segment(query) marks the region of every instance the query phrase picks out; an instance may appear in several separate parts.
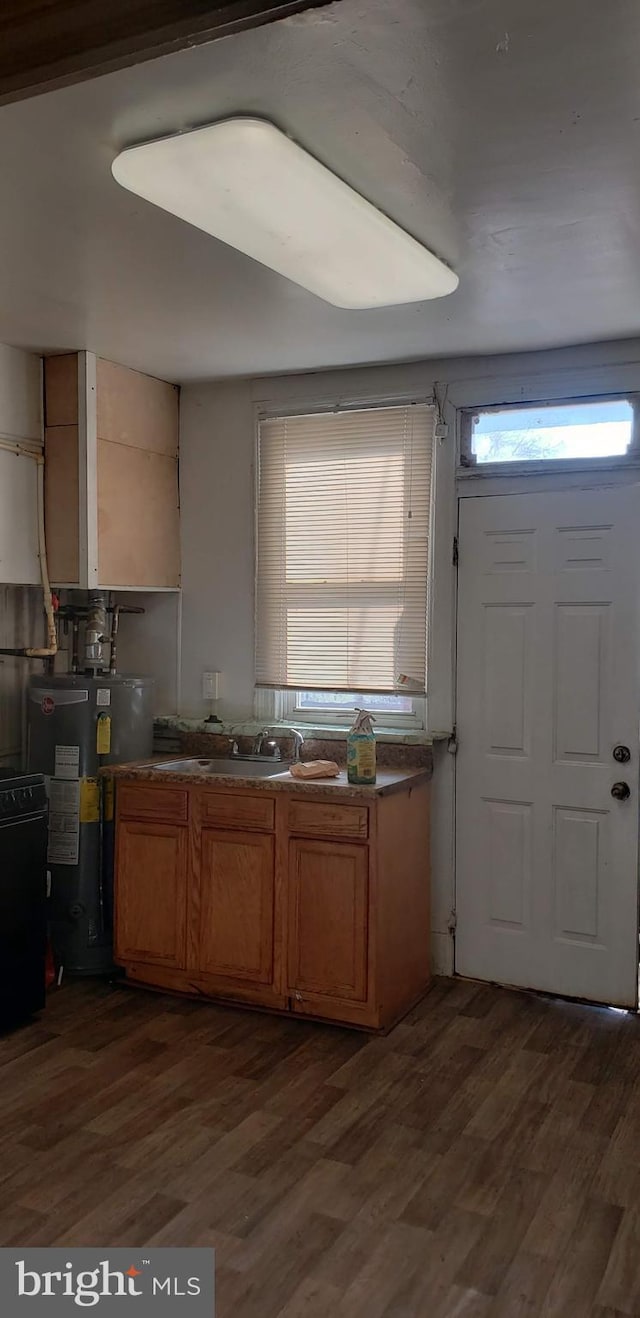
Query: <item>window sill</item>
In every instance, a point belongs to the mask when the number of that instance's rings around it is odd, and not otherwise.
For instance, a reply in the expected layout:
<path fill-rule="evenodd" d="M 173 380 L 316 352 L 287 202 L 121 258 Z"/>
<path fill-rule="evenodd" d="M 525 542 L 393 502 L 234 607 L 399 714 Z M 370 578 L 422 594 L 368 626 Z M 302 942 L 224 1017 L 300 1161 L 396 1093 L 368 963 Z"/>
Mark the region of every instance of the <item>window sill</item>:
<path fill-rule="evenodd" d="M 345 739 L 349 730 L 347 726 L 333 725 L 319 725 L 293 720 L 260 720 L 253 719 L 242 722 L 222 722 L 217 730 L 226 734 L 236 734 L 257 735 L 264 726 L 276 727 L 295 727 L 306 740 L 313 738 L 328 741 Z M 381 726 L 376 725 L 375 733 L 377 741 L 381 743 L 430 746 L 436 741 L 447 740 L 452 734 L 448 731 L 427 732 L 422 729 L 414 730 Z M 175 731 L 202 732 L 212 731 L 211 727 L 202 719 L 173 716 L 158 716 L 154 721 L 157 729 L 170 729 Z"/>
<path fill-rule="evenodd" d="M 458 465 L 456 472 L 456 478 L 459 483 L 474 482 L 491 477 L 520 477 L 528 475 L 581 474 L 588 472 L 619 472 L 630 470 L 637 472 L 640 465 L 640 455 L 635 453 L 629 455 L 617 457 L 541 460 L 490 462 L 475 464 L 470 466 Z"/>
<path fill-rule="evenodd" d="M 293 727 L 298 730 L 305 739 L 336 740 L 341 740 L 345 739 L 350 728 L 345 725 L 329 724 L 313 724 L 308 721 L 300 721 L 292 720 L 275 721 L 271 726 Z M 376 741 L 383 743 L 411 745 L 431 745 L 438 735 L 425 732 L 423 729 L 393 728 L 376 724 L 375 731 Z"/>

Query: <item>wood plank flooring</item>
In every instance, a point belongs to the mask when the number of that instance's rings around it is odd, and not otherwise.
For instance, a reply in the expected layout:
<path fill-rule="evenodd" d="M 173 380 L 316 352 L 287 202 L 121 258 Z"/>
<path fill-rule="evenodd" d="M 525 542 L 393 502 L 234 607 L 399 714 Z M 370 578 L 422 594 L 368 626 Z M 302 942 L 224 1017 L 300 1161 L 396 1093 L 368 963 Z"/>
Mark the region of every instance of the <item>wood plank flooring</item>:
<path fill-rule="evenodd" d="M 571 1318 L 615 1318 L 640 1314 L 640 1018 L 459 981 L 439 980 L 422 1004 L 384 1040 L 334 1028 L 90 983 L 75 983 L 53 995 L 42 1019 L 0 1040 L 0 1245 L 216 1245 L 218 1276 L 218 1318 Z"/>

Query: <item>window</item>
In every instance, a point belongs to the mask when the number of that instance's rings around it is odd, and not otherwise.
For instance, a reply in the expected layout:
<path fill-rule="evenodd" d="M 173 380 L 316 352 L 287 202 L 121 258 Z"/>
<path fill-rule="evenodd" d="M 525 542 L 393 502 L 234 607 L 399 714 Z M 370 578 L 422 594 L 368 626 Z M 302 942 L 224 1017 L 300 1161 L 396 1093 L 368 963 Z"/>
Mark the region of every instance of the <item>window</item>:
<path fill-rule="evenodd" d="M 424 698 L 379 693 L 310 691 L 283 692 L 283 716 L 301 723 L 348 726 L 354 721 L 356 708 L 365 708 L 374 715 L 379 728 L 400 728 L 417 732 L 425 726 L 425 703 Z"/>
<path fill-rule="evenodd" d="M 378 693 L 343 693 L 320 691 L 298 691 L 297 696 L 296 710 L 305 714 L 319 712 L 326 714 L 334 714 L 340 719 L 345 713 L 351 714 L 359 707 L 365 707 L 370 713 L 386 715 L 392 717 L 413 715 L 414 711 L 412 698 L 404 696 L 386 695 Z"/>
<path fill-rule="evenodd" d="M 596 401 L 491 409 L 468 415 L 468 429 L 461 461 L 467 465 L 499 463 L 603 459 L 628 455 L 634 436 L 634 408 L 628 398 Z"/>
<path fill-rule="evenodd" d="M 409 700 L 424 694 L 426 679 L 429 537 L 434 409 L 422 403 L 261 420 L 259 433 L 256 618 L 256 685 L 304 693 L 302 699 L 342 704 L 359 691 Z"/>

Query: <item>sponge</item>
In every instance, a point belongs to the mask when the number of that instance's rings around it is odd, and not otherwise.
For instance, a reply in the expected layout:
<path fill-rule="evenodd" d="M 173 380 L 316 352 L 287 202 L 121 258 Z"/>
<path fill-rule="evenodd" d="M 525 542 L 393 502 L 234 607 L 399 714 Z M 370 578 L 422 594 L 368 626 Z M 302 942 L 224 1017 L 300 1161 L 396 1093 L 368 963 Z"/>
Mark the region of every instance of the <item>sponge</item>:
<path fill-rule="evenodd" d="M 290 768 L 289 773 L 295 778 L 303 780 L 313 779 L 332 778 L 339 776 L 340 771 L 339 766 L 335 762 L 328 760 L 316 760 L 305 763 L 299 762 L 293 764 Z"/>

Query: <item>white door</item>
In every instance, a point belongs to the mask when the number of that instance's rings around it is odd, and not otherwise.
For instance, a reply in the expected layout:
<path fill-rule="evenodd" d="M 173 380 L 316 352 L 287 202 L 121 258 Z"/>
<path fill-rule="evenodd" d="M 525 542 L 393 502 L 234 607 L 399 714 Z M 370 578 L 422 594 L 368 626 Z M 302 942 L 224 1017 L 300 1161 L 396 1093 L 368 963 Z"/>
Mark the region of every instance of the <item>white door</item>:
<path fill-rule="evenodd" d="M 630 1007 L 638 1001 L 638 811 L 640 486 L 617 487 L 564 492 L 462 498 L 459 529 L 456 969 L 461 975 Z M 615 783 L 628 785 L 627 800 L 611 796 Z M 629 762 L 616 762 L 614 749 L 630 751 Z"/>

